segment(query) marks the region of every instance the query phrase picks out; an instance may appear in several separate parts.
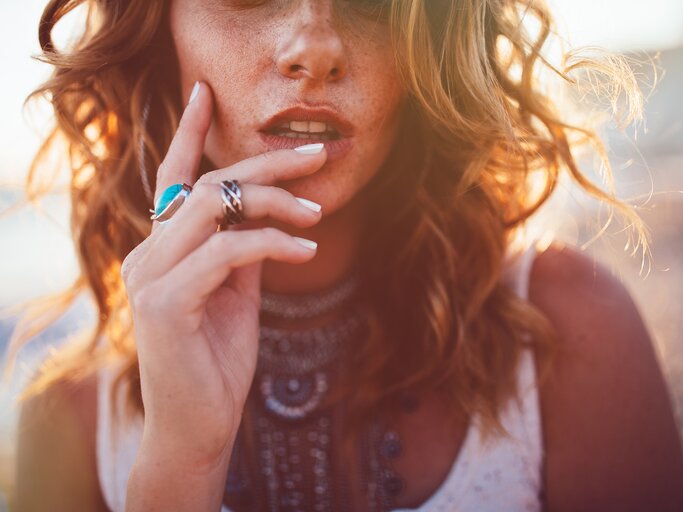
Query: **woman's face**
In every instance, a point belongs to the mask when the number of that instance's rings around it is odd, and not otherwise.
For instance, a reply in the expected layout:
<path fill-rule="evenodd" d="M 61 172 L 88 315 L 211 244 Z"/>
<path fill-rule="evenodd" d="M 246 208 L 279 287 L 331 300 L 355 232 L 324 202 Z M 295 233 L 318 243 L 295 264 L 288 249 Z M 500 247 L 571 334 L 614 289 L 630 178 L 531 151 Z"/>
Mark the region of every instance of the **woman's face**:
<path fill-rule="evenodd" d="M 297 195 L 321 203 L 325 214 L 329 214 L 341 207 L 371 179 L 388 155 L 398 129 L 404 96 L 395 67 L 387 22 L 373 20 L 371 13 L 383 0 L 172 0 L 170 15 L 171 32 L 178 56 L 183 94 L 187 98 L 195 81 L 203 80 L 211 86 L 215 97 L 214 119 L 206 141 L 205 154 L 217 168 L 225 167 L 251 156 L 282 147 L 291 147 L 320 141 L 320 135 L 302 139 L 294 132 L 335 129 L 332 140 L 324 140 L 328 148 L 328 162 L 315 174 L 277 184 Z M 310 114 L 308 126 L 304 116 L 288 115 L 277 120 L 276 126 L 288 131 L 290 138 L 281 131 L 264 130 L 272 116 L 293 107 L 319 110 Z"/>

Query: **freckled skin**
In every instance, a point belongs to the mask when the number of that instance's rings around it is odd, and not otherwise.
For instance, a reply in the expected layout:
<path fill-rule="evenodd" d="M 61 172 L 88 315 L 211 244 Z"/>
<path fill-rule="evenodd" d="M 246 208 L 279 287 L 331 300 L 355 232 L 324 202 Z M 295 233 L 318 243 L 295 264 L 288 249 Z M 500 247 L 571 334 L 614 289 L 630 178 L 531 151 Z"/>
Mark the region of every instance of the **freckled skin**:
<path fill-rule="evenodd" d="M 212 87 L 215 97 L 215 117 L 207 138 L 205 154 L 219 168 L 269 150 L 259 137 L 258 130 L 267 119 L 282 110 L 300 103 L 323 103 L 342 114 L 354 124 L 356 129 L 353 148 L 342 160 L 327 164 L 313 175 L 279 184 L 294 194 L 322 204 L 324 215 L 328 215 L 342 207 L 372 178 L 388 155 L 399 126 L 400 110 L 404 97 L 400 87 L 389 38 L 388 26 L 363 17 L 345 0 L 270 0 L 259 6 L 243 0 L 172 0 L 170 22 L 179 61 L 184 98 L 188 96 L 195 80 L 204 80 Z"/>
<path fill-rule="evenodd" d="M 322 204 L 322 219 L 313 227 L 301 228 L 270 219 L 255 222 L 274 226 L 290 234 L 310 239 L 318 243 L 316 255 L 306 263 L 294 265 L 269 259 L 262 262 L 262 288 L 282 293 L 301 293 L 331 286 L 344 276 L 363 256 L 359 250 L 369 206 L 366 194 L 360 193 L 386 160 L 398 132 L 407 94 L 400 84 L 386 21 L 374 21 L 359 11 L 361 3 L 342 0 L 170 0 L 170 27 L 179 64 L 183 96 L 187 98 L 195 81 L 203 80 L 211 86 L 215 99 L 214 118 L 206 141 L 205 154 L 218 169 L 269 150 L 257 131 L 272 115 L 298 104 L 324 105 L 342 114 L 355 126 L 352 149 L 340 160 L 325 163 L 315 174 L 275 184 L 296 195 Z"/>

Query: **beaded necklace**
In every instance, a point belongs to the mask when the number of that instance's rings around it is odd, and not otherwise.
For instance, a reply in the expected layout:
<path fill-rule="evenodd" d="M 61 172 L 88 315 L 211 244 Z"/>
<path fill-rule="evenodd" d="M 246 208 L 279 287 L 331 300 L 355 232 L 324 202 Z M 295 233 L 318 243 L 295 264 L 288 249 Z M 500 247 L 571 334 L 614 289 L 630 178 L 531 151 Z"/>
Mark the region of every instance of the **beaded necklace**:
<path fill-rule="evenodd" d="M 281 318 L 310 318 L 343 305 L 354 304 L 344 316 L 321 327 L 301 330 L 290 330 L 261 326 L 257 370 L 247 403 L 251 425 L 252 452 L 246 454 L 245 427 L 242 423 L 234 446 L 225 487 L 225 503 L 235 510 L 253 510 L 255 506 L 274 512 L 345 510 L 352 510 L 348 478 L 359 474 L 363 484 L 369 512 L 382 512 L 392 509 L 396 497 L 403 488 L 403 482 L 392 469 L 392 461 L 401 454 L 401 442 L 396 431 L 384 429 L 378 417 L 373 420 L 360 439 L 361 466 L 358 471 L 341 470 L 334 464 L 339 424 L 343 421 L 342 412 L 321 407 L 324 397 L 334 384 L 344 349 L 353 338 L 359 339 L 369 334 L 366 311 L 356 298 L 359 277 L 354 273 L 324 292 L 292 296 L 262 292 L 262 313 Z"/>

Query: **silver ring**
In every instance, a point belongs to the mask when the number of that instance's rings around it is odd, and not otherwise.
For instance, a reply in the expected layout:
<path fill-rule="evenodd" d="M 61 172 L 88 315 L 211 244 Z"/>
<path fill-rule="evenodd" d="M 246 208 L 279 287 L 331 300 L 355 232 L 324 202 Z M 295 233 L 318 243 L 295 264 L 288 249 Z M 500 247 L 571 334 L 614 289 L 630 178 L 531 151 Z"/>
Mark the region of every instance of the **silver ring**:
<path fill-rule="evenodd" d="M 168 220 L 174 215 L 190 194 L 193 187 L 185 183 L 168 186 L 159 197 L 156 204 L 155 209 L 149 212 L 153 214 L 150 219 L 162 223 Z"/>
<path fill-rule="evenodd" d="M 221 192 L 221 197 L 223 204 L 223 224 L 231 225 L 240 223 L 244 221 L 243 212 L 243 205 L 241 199 L 241 189 L 237 180 L 225 180 L 220 182 Z"/>

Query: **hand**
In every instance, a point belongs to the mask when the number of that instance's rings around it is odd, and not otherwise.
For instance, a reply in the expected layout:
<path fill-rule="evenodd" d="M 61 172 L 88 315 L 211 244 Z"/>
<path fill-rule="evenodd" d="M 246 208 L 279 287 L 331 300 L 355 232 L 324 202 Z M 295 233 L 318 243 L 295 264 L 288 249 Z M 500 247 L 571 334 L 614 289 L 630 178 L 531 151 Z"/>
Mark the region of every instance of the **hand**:
<path fill-rule="evenodd" d="M 126 257 L 121 270 L 132 311 L 145 413 L 145 435 L 158 437 L 188 464 L 210 465 L 224 454 L 237 432 L 246 398 L 254 376 L 258 349 L 261 264 L 266 257 L 295 264 L 305 262 L 315 256 L 315 250 L 303 245 L 287 233 L 272 227 L 261 227 L 254 221 L 268 216 L 301 227 L 308 227 L 320 221 L 321 214 L 306 207 L 287 191 L 269 184 L 313 173 L 325 163 L 327 152 L 309 155 L 286 149 L 262 154 L 201 176 L 193 186 L 193 191 L 173 217 L 161 226 L 155 221 L 152 234 Z M 187 106 L 168 152 L 158 171 L 156 197 L 173 183 L 194 183 L 212 115 L 212 94 L 207 84 L 201 83 L 195 98 Z M 242 189 L 244 222 L 224 231 L 217 231 L 217 219 L 223 218 L 219 182 L 227 179 L 238 179 Z"/>

